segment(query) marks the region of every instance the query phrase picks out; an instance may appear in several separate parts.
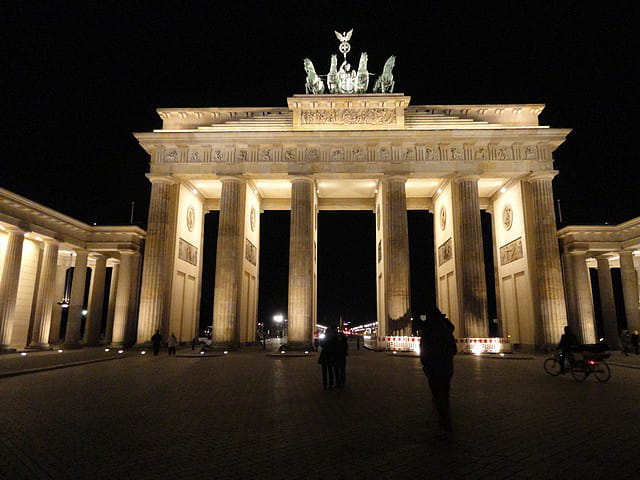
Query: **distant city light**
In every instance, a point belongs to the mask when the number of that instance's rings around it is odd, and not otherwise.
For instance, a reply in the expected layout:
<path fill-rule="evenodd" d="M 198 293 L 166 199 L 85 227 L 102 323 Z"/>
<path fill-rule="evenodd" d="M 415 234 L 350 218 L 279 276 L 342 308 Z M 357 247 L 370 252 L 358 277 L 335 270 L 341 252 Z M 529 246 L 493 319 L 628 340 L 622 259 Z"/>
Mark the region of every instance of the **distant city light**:
<path fill-rule="evenodd" d="M 21 356 L 25 356 L 28 354 L 25 352 L 21 352 Z"/>
<path fill-rule="evenodd" d="M 229 352 L 225 350 L 223 353 L 225 355 L 229 354 L 227 353 Z"/>
<path fill-rule="evenodd" d="M 143 349 L 141 352 L 141 355 L 145 355 L 146 353 L 145 349 L 144 351 Z"/>
<path fill-rule="evenodd" d="M 105 352 L 109 352 L 110 350 L 110 348 L 105 348 L 104 350 Z"/>
<path fill-rule="evenodd" d="M 121 354 L 125 351 L 122 350 L 118 350 L 118 354 Z"/>
<path fill-rule="evenodd" d="M 276 314 L 278 315 L 274 315 L 273 318 L 274 322 L 278 323 L 282 323 L 284 319 L 283 315 L 281 314 Z"/>
<path fill-rule="evenodd" d="M 63 349 L 58 349 L 57 352 L 59 353 L 63 353 Z"/>
<path fill-rule="evenodd" d="M 87 315 L 88 311 L 89 310 L 83 309 L 82 311 L 82 315 Z"/>

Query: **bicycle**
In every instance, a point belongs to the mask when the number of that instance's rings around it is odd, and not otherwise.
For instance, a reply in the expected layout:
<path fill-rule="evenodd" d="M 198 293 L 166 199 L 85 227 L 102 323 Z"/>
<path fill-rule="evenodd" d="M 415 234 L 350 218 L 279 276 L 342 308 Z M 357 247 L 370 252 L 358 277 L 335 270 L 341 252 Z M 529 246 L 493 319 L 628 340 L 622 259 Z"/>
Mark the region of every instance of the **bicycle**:
<path fill-rule="evenodd" d="M 575 351 L 582 354 L 582 358 L 567 357 L 568 369 L 574 379 L 578 382 L 583 382 L 591 373 L 601 383 L 607 382 L 611 376 L 610 366 L 603 360 L 609 357 L 609 353 L 599 352 L 592 352 L 579 347 Z M 562 353 L 558 352 L 554 356 L 545 360 L 543 366 L 546 373 L 552 376 L 557 376 L 561 374 L 562 370 L 562 362 L 566 360 Z"/>
<path fill-rule="evenodd" d="M 553 357 L 547 358 L 544 362 L 543 367 L 546 373 L 552 376 L 559 376 L 562 372 L 562 364 L 565 359 L 561 352 L 556 352 Z M 569 357 L 568 361 L 570 370 L 571 368 L 572 360 Z"/>

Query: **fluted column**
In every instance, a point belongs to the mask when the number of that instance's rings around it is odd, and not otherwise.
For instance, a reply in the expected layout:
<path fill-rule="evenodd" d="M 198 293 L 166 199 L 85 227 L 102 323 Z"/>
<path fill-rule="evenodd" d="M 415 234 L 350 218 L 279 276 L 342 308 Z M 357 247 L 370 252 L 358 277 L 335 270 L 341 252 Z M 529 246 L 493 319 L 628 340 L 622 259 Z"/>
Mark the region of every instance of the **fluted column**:
<path fill-rule="evenodd" d="M 118 281 L 116 299 L 115 303 L 111 345 L 116 347 L 125 345 L 127 325 L 129 318 L 130 301 L 133 294 L 132 289 L 132 268 L 134 251 L 120 251 L 120 265 L 118 275 Z M 147 338 L 138 337 L 138 343 L 143 343 L 150 340 L 151 335 Z"/>
<path fill-rule="evenodd" d="M 165 313 L 165 302 L 167 293 L 169 256 L 172 245 L 172 233 L 174 229 L 171 221 L 172 203 L 172 189 L 175 181 L 168 177 L 151 177 L 152 186 L 149 211 L 147 237 L 145 245 L 144 266 L 140 299 L 140 308 L 137 331 L 137 343 L 148 342 L 157 329 L 161 328 Z"/>
<path fill-rule="evenodd" d="M 131 292 L 129 302 L 127 325 L 125 331 L 125 345 L 132 345 L 136 343 L 137 327 L 137 312 L 138 308 L 141 273 L 140 270 L 141 254 L 138 252 L 133 252 L 131 258 L 131 273 L 130 288 Z"/>
<path fill-rule="evenodd" d="M 213 316 L 213 340 L 216 345 L 236 347 L 239 341 L 238 308 L 238 297 L 240 293 L 244 227 L 245 183 L 241 178 L 231 177 L 224 177 L 222 183 L 216 261 L 215 284 Z"/>
<path fill-rule="evenodd" d="M 382 179 L 382 189 L 383 220 L 384 222 L 383 229 L 385 252 L 385 298 L 387 318 L 388 335 L 410 335 L 411 327 L 410 275 L 408 231 L 405 182 L 406 184 L 406 177 L 395 176 Z"/>
<path fill-rule="evenodd" d="M 61 341 L 60 337 L 62 314 L 63 310 L 62 305 L 58 303 L 65 298 L 66 278 L 67 269 L 70 267 L 63 261 L 63 265 L 57 265 L 56 270 L 54 293 L 54 301 L 52 307 L 52 313 L 49 331 L 49 345 L 58 345 Z"/>
<path fill-rule="evenodd" d="M 597 259 L 598 280 L 600 300 L 601 310 L 604 325 L 605 337 L 605 342 L 612 348 L 619 348 L 619 336 L 615 306 L 612 279 L 610 269 L 609 258 L 600 255 Z"/>
<path fill-rule="evenodd" d="M 8 234 L 7 245 L 4 258 L 2 273 L 0 279 L 0 350 L 9 349 L 11 340 L 20 274 L 24 237 L 24 231 L 16 228 L 8 230 Z"/>
<path fill-rule="evenodd" d="M 99 343 L 104 299 L 104 293 L 106 270 L 106 265 L 107 257 L 103 255 L 99 255 L 95 261 L 95 266 L 93 272 L 93 279 L 91 287 L 90 298 L 85 334 L 85 344 L 89 346 L 94 346 Z"/>
<path fill-rule="evenodd" d="M 576 315 L 576 322 L 572 326 L 582 343 L 595 343 L 596 337 L 594 314 L 592 294 L 589 279 L 589 274 L 586 261 L 586 252 L 576 251 L 570 253 L 570 259 L 572 264 L 575 298 L 575 302 L 574 306 Z"/>
<path fill-rule="evenodd" d="M 621 251 L 619 255 L 623 294 L 625 307 L 625 312 L 628 330 L 632 332 L 636 330 L 640 330 L 640 314 L 638 298 L 638 285 L 637 274 L 634 267 L 633 256 L 632 251 Z"/>
<path fill-rule="evenodd" d="M 56 300 L 55 293 L 58 254 L 59 246 L 57 241 L 45 241 L 40 275 L 36 297 L 36 303 L 33 320 L 33 324 L 29 346 L 35 348 L 47 348 L 49 345 L 49 339 L 53 306 Z"/>
<path fill-rule="evenodd" d="M 85 289 L 86 283 L 88 252 L 87 250 L 76 250 L 74 269 L 71 290 L 70 302 L 68 308 L 68 315 L 66 331 L 64 341 L 64 348 L 79 348 L 80 346 L 82 316 Z"/>
<path fill-rule="evenodd" d="M 469 175 L 456 178 L 454 182 L 454 210 L 458 212 L 458 217 L 456 221 L 456 236 L 454 240 L 457 270 L 461 277 L 457 283 L 462 287 L 459 292 L 460 302 L 460 323 L 464 325 L 466 337 L 488 337 L 487 304 L 487 297 L 482 232 L 478 191 L 478 176 Z"/>
<path fill-rule="evenodd" d="M 291 201 L 290 238 L 289 267 L 288 315 L 288 344 L 293 347 L 310 345 L 312 341 L 313 329 L 313 261 L 314 217 L 315 213 L 314 202 L 314 182 L 312 178 L 304 177 L 297 177 L 292 179 Z"/>
<path fill-rule="evenodd" d="M 533 244 L 529 243 L 533 248 L 533 253 L 535 261 L 535 270 L 537 278 L 533 280 L 537 286 L 540 318 L 542 329 L 542 343 L 549 345 L 557 343 L 567 323 L 564 289 L 558 247 L 552 185 L 552 179 L 556 172 L 544 172 L 529 176 L 531 208 L 533 223 L 527 233 L 533 238 Z"/>
<path fill-rule="evenodd" d="M 120 263 L 115 263 L 112 267 L 109 295 L 109 301 L 105 331 L 104 343 L 108 345 L 111 343 L 113 336 L 113 325 L 115 313 L 115 309 L 117 294 L 117 289 L 119 274 Z"/>

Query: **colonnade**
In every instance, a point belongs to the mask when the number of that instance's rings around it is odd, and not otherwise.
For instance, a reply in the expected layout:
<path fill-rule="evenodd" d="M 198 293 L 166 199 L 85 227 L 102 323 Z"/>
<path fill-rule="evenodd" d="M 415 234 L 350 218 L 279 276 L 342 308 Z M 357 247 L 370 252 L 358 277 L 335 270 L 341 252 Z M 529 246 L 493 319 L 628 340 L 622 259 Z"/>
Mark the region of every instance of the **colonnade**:
<path fill-rule="evenodd" d="M 0 230 L 0 350 L 31 349 L 47 349 L 57 344 L 62 348 L 76 348 L 101 344 L 117 346 L 131 344 L 135 341 L 135 324 L 138 300 L 137 295 L 141 265 L 139 240 L 144 237 L 144 231 L 136 227 L 93 227 L 74 220 L 0 188 L 0 195 L 5 202 Z M 60 338 L 61 322 L 65 308 L 66 324 L 64 337 Z M 110 286 L 105 285 L 108 267 L 112 269 Z M 68 271 L 72 266 L 74 275 L 69 283 Z M 39 213 L 38 223 L 33 222 L 33 212 Z M 107 323 L 105 335 L 101 337 L 103 323 Z M 76 236 L 72 239 L 68 234 L 71 228 Z M 83 319 L 86 326 L 82 335 Z M 109 295 L 105 306 L 105 293 Z M 79 235 L 85 241 L 78 242 Z M 89 299 L 85 305 L 87 291 Z M 11 208 L 5 206 L 10 201 Z"/>
<path fill-rule="evenodd" d="M 567 237 L 572 233 L 572 229 L 582 227 L 567 227 L 561 231 L 561 242 L 564 242 L 563 262 L 567 286 L 569 318 L 570 324 L 583 343 L 594 343 L 597 339 L 593 291 L 589 271 L 590 267 L 597 269 L 597 280 L 599 296 L 600 313 L 602 318 L 605 342 L 612 348 L 620 348 L 620 330 L 618 322 L 618 313 L 623 314 L 628 331 L 640 330 L 640 255 L 634 255 L 634 248 L 605 250 L 598 240 L 594 240 L 590 243 L 574 249 Z M 617 312 L 611 270 L 620 267 L 624 312 Z M 596 227 L 584 227 L 583 231 L 589 228 L 596 231 Z"/>
<path fill-rule="evenodd" d="M 527 205 L 516 212 L 523 223 L 522 232 L 529 254 L 518 268 L 529 276 L 529 292 L 519 291 L 517 300 L 532 312 L 529 316 L 535 324 L 526 327 L 532 332 L 523 344 L 553 344 L 559 338 L 566 323 L 565 296 L 556 235 L 551 184 L 555 171 L 531 175 L 520 181 L 522 187 L 514 195 L 523 196 L 519 203 Z M 252 199 L 248 193 L 251 180 L 238 175 L 220 177 L 219 223 L 212 326 L 214 343 L 221 346 L 238 346 L 241 337 L 253 340 L 253 333 L 240 325 L 257 323 L 257 318 L 240 318 L 250 315 L 250 309 L 241 310 L 246 303 L 244 281 L 247 253 L 245 239 Z M 479 175 L 455 175 L 444 182 L 450 186 L 450 203 L 453 207 L 452 215 L 456 282 L 458 286 L 453 305 L 438 297 L 438 304 L 458 325 L 458 335 L 468 337 L 488 337 L 487 288 L 486 284 L 478 183 Z M 410 333 L 411 303 L 407 217 L 406 175 L 385 175 L 378 177 L 374 207 L 377 218 L 378 311 L 379 335 L 401 335 Z M 288 326 L 290 347 L 303 347 L 311 342 L 315 324 L 316 307 L 317 215 L 320 204 L 317 193 L 317 179 L 312 175 L 290 175 L 290 209 Z M 172 236 L 183 227 L 171 223 L 175 212 L 180 210 L 181 197 L 193 202 L 196 196 L 178 195 L 179 180 L 151 177 L 152 189 L 149 227 L 137 338 L 142 344 L 158 329 L 167 333 L 168 313 L 171 308 L 171 283 L 166 280 L 177 260 Z M 433 199 L 431 208 L 435 208 L 438 200 Z"/>

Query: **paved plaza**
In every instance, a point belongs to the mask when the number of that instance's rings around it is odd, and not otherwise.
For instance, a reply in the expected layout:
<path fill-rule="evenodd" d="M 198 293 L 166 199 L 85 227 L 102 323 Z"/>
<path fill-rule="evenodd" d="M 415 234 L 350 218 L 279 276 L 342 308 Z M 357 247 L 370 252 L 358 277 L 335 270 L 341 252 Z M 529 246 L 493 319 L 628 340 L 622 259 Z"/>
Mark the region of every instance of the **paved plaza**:
<path fill-rule="evenodd" d="M 212 358 L 155 357 L 134 352 L 116 361 L 106 361 L 0 379 L 0 479 L 27 478 L 447 478 L 625 478 L 638 478 L 640 457 L 640 369 L 613 366 L 611 382 L 602 385 L 591 377 L 579 385 L 570 376 L 553 378 L 543 373 L 541 356 L 516 360 L 457 355 L 452 394 L 455 435 L 446 441 L 435 439 L 435 422 L 424 424 L 431 407 L 426 382 L 417 359 L 354 349 L 352 345 L 345 390 L 322 391 L 318 358 L 273 358 L 256 349 Z M 22 359 L 14 355 L 0 357 L 0 373 L 15 369 Z M 99 351 L 69 354 L 97 360 Z M 50 354 L 50 365 L 60 358 Z"/>

